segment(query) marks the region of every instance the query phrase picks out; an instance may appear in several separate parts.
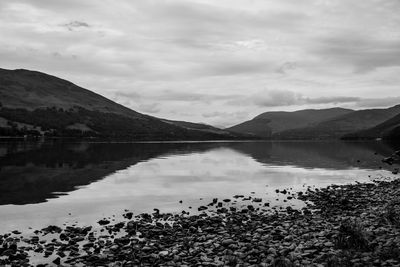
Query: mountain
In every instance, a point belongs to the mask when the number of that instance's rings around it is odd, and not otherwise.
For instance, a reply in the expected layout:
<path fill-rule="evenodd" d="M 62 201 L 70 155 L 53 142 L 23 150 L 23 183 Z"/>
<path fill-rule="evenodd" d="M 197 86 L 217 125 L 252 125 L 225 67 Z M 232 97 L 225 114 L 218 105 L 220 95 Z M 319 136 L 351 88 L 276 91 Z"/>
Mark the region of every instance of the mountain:
<path fill-rule="evenodd" d="M 250 120 L 226 129 L 230 131 L 245 134 L 250 134 L 267 138 L 269 138 L 274 134 L 286 130 L 304 127 L 317 123 L 342 115 L 352 112 L 354 110 L 341 108 L 332 108 L 328 109 L 319 109 L 321 110 L 313 109 L 302 110 L 291 112 L 285 112 L 281 111 L 273 112 L 266 112 L 261 114 Z"/>
<path fill-rule="evenodd" d="M 196 140 L 219 139 L 232 139 L 244 137 L 211 127 L 206 127 L 202 124 L 169 121 L 142 114 L 114 102 L 102 96 L 62 79 L 40 72 L 21 69 L 15 70 L 0 69 L 0 136 L 19 136 L 30 135 L 37 136 L 41 135 L 57 137 L 91 137 L 114 138 L 127 138 L 137 140 Z"/>
<path fill-rule="evenodd" d="M 377 125 L 400 113 L 400 104 L 386 109 L 371 109 L 354 111 L 347 114 L 323 121 L 315 125 L 301 128 L 283 131 L 274 135 L 273 138 L 278 139 L 336 139 L 350 133 L 368 129 Z"/>
<path fill-rule="evenodd" d="M 252 119 L 252 120 L 247 121 L 229 128 L 226 128 L 226 130 L 237 133 L 245 134 L 249 134 L 254 136 L 258 136 L 263 138 L 267 138 L 271 137 L 271 129 L 268 125 L 269 121 L 263 120 Z"/>
<path fill-rule="evenodd" d="M 397 115 L 387 120 L 382 123 L 375 126 L 371 128 L 364 130 L 348 134 L 343 137 L 343 139 L 347 139 L 351 140 L 358 139 L 373 139 L 380 138 L 385 139 L 400 140 L 400 114 Z"/>

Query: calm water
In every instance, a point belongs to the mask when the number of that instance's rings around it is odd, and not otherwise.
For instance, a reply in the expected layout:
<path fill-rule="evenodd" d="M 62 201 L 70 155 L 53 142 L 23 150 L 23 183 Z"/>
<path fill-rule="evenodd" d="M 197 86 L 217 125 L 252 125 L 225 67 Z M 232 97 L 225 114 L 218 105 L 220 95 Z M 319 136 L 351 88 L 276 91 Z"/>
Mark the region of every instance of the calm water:
<path fill-rule="evenodd" d="M 221 142 L 199 143 L 130 143 L 44 142 L 40 143 L 18 142 L 2 142 L 0 146 L 0 232 L 17 229 L 27 231 L 29 227 L 40 228 L 50 224 L 74 223 L 83 224 L 92 223 L 106 216 L 121 215 L 125 209 L 138 213 L 151 211 L 157 207 L 163 212 L 178 212 L 191 206 L 195 207 L 209 203 L 213 197 L 228 198 L 236 194 L 258 196 L 274 205 L 301 205 L 297 202 L 283 203 L 283 196 L 275 194 L 275 189 L 292 188 L 296 190 L 304 190 L 308 186 L 325 186 L 333 183 L 340 184 L 395 176 L 391 172 L 396 166 L 386 166 L 381 163 L 382 158 L 391 154 L 395 148 L 381 143 L 307 142 Z"/>

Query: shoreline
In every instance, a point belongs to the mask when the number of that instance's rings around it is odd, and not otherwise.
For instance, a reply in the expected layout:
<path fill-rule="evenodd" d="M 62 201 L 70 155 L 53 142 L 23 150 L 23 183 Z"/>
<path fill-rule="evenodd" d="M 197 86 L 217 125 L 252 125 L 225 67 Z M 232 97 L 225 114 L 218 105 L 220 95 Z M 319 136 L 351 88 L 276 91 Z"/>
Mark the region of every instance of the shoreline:
<path fill-rule="evenodd" d="M 307 203 L 307 207 L 297 210 L 289 207 L 285 210 L 265 211 L 261 208 L 270 204 L 254 197 L 251 204 L 241 210 L 229 204 L 235 200 L 240 201 L 245 196 L 235 196 L 231 199 L 220 200 L 215 199 L 207 206 L 197 207 L 202 213 L 196 215 L 161 213 L 156 209 L 153 214 L 142 214 L 134 216 L 131 212 L 124 213 L 125 221 L 115 222 L 102 218 L 97 226 L 78 227 L 74 226 L 49 226 L 28 237 L 17 231 L 0 236 L 0 265 L 29 266 L 36 264 L 47 263 L 51 266 L 58 265 L 109 266 L 158 266 L 344 266 L 400 266 L 400 179 L 390 181 L 378 181 L 345 185 L 333 185 L 319 189 L 308 189 L 305 193 L 291 192 L 287 189 L 277 191 L 290 199 L 297 198 Z"/>

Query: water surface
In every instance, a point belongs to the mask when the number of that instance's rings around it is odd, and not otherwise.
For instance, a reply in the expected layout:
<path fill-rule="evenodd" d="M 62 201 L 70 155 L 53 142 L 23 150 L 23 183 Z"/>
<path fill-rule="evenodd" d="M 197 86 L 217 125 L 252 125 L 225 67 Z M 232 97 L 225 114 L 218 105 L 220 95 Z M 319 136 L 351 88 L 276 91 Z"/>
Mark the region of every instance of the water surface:
<path fill-rule="evenodd" d="M 0 232 L 18 229 L 39 228 L 52 224 L 60 225 L 65 222 L 69 223 L 90 224 L 106 216 L 119 215 L 126 209 L 136 213 L 149 212 L 156 208 L 164 212 L 178 212 L 209 203 L 212 198 L 229 198 L 237 194 L 256 196 L 262 198 L 273 206 L 302 205 L 297 201 L 284 202 L 285 196 L 275 193 L 275 189 L 292 188 L 293 191 L 305 190 L 309 186 L 319 187 L 334 184 L 343 184 L 357 181 L 362 182 L 378 178 L 393 177 L 392 170 L 398 166 L 389 166 L 381 163 L 381 159 L 393 153 L 394 148 L 379 142 L 363 143 L 328 142 L 236 142 L 148 143 L 111 143 L 65 142 L 0 142 Z"/>

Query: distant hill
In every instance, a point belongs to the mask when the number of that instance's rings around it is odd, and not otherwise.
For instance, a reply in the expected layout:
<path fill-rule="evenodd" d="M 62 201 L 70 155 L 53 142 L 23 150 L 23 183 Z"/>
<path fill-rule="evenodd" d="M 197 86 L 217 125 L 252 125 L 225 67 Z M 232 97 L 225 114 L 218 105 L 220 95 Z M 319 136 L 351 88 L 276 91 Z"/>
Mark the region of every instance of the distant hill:
<path fill-rule="evenodd" d="M 309 109 L 290 112 L 276 111 L 278 112 L 266 112 L 257 116 L 253 119 L 231 127 L 226 129 L 230 131 L 245 134 L 250 134 L 267 138 L 269 138 L 273 135 L 282 131 L 304 127 L 311 125 L 339 116 L 353 112 L 351 109 L 337 108 L 331 108 L 329 109 Z"/>
<path fill-rule="evenodd" d="M 169 123 L 185 128 L 191 130 L 198 130 L 211 133 L 226 135 L 234 135 L 234 133 L 229 131 L 218 128 L 207 124 L 201 123 L 195 123 L 183 121 L 165 120 L 165 119 L 162 121 Z M 245 137 L 247 136 L 242 136 Z"/>
<path fill-rule="evenodd" d="M 114 102 L 102 96 L 67 81 L 41 72 L 25 70 L 10 70 L 0 69 L 0 136 L 22 136 L 26 135 L 35 136 L 40 135 L 58 137 L 88 137 L 127 138 L 137 140 L 196 140 L 219 139 L 233 139 L 243 137 L 226 131 L 208 128 L 201 124 L 186 123 L 192 127 L 182 125 L 187 122 L 177 122 L 167 121 L 137 112 Z"/>
<path fill-rule="evenodd" d="M 306 127 L 284 131 L 274 134 L 274 139 L 336 139 L 350 133 L 368 129 L 377 125 L 400 113 L 400 105 L 399 105 L 385 109 L 375 109 L 359 110 L 318 123 L 318 124 Z"/>
<path fill-rule="evenodd" d="M 263 138 L 267 138 L 271 137 L 271 133 L 272 133 L 271 129 L 268 125 L 269 121 L 267 120 L 259 119 L 261 120 L 253 119 L 248 121 L 247 121 L 237 125 L 224 129 L 226 130 L 237 133 L 244 134 L 249 134 L 254 136 L 258 136 Z"/>
<path fill-rule="evenodd" d="M 387 120 L 382 123 L 375 126 L 371 128 L 364 130 L 348 134 L 343 137 L 343 139 L 348 139 L 352 140 L 361 139 L 374 139 L 378 138 L 387 139 L 397 140 L 400 141 L 400 114 L 397 115 Z"/>

